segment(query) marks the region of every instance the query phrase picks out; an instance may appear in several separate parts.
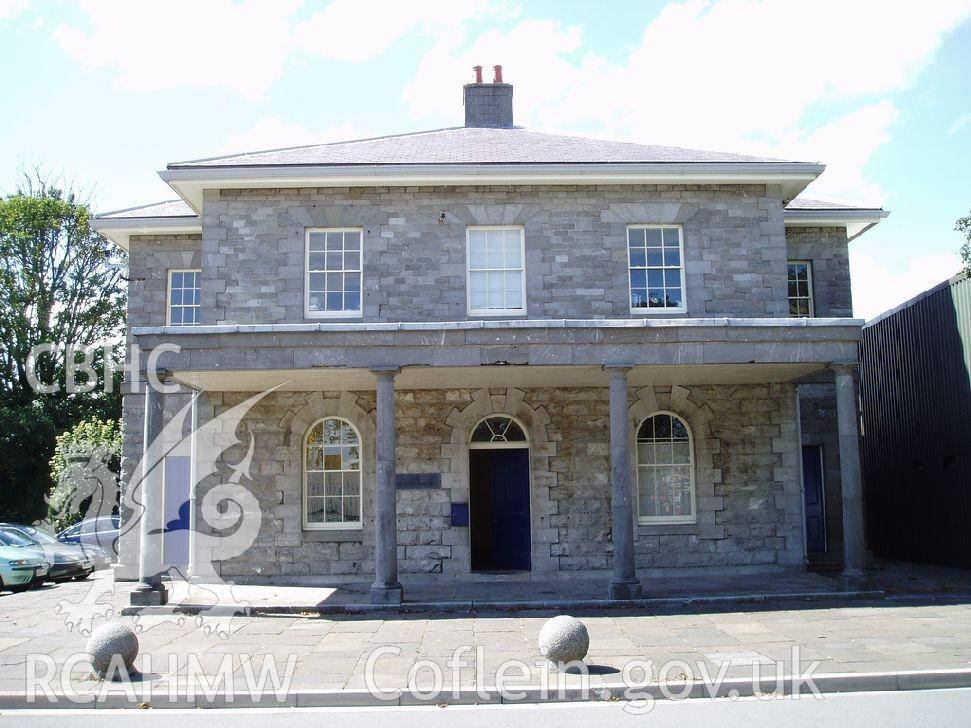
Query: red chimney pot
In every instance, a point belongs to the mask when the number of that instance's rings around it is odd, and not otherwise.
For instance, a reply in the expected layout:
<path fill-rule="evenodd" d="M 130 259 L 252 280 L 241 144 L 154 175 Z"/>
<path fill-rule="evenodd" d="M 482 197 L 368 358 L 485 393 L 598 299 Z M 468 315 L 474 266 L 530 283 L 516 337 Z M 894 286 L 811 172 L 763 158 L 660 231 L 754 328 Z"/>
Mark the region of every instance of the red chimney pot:
<path fill-rule="evenodd" d="M 483 82 L 482 77 L 482 65 L 477 65 L 473 67 L 475 74 L 475 83 L 480 84 Z"/>
<path fill-rule="evenodd" d="M 502 65 L 495 65 L 494 70 L 495 74 L 493 83 L 499 84 L 503 83 L 502 74 Z"/>

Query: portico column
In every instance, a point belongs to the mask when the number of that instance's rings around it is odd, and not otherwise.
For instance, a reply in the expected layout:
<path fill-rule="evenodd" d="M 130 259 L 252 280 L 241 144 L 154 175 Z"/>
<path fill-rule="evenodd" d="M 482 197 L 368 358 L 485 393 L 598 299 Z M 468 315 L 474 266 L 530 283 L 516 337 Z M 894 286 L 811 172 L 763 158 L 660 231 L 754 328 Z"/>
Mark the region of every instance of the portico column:
<path fill-rule="evenodd" d="M 162 564 L 162 545 L 163 471 L 161 459 L 162 448 L 159 439 L 163 428 L 164 394 L 156 387 L 162 382 L 153 382 L 150 378 L 145 381 L 144 422 L 141 481 L 135 493 L 142 506 L 140 514 L 139 584 L 130 594 L 130 604 L 137 606 L 156 606 L 167 604 L 167 591 L 161 580 Z"/>
<path fill-rule="evenodd" d="M 844 577 L 863 577 L 866 564 L 864 530 L 863 501 L 859 448 L 858 413 L 856 392 L 853 374 L 856 364 L 842 364 L 833 366 L 835 373 L 838 435 L 840 463 L 844 552 Z"/>
<path fill-rule="evenodd" d="M 396 438 L 394 380 L 400 369 L 372 369 L 377 379 L 376 486 L 376 510 L 375 579 L 370 591 L 370 601 L 374 604 L 399 604 L 402 600 L 402 588 L 397 576 L 397 527 L 395 474 L 396 470 Z"/>
<path fill-rule="evenodd" d="M 198 488 L 197 477 L 199 414 L 199 400 L 202 393 L 197 391 L 193 395 L 191 402 L 190 463 L 189 521 L 187 577 L 191 579 L 199 576 L 199 568 L 197 552 L 197 526 Z"/>
<path fill-rule="evenodd" d="M 632 492 L 630 461 L 630 431 L 628 407 L 628 380 L 629 366 L 606 365 L 604 369 L 610 373 L 610 444 L 611 466 L 613 557 L 613 576 L 609 586 L 609 598 L 614 599 L 629 599 L 639 597 L 640 585 L 635 574 Z"/>

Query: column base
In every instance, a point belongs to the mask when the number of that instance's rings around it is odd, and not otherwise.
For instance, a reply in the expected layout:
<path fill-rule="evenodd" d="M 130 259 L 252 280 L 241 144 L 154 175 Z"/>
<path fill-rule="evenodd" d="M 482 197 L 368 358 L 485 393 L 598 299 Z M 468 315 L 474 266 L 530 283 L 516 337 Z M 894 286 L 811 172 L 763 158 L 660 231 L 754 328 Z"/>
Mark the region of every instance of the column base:
<path fill-rule="evenodd" d="M 369 594 L 369 600 L 370 604 L 381 605 L 385 604 L 394 605 L 402 604 L 403 594 L 403 590 L 400 583 L 395 582 L 393 583 L 376 583 L 371 586 Z"/>
<path fill-rule="evenodd" d="M 869 581 L 864 570 L 860 569 L 844 569 L 840 576 L 840 580 L 843 590 L 852 591 L 864 589 L 868 587 Z"/>
<path fill-rule="evenodd" d="M 168 603 L 168 595 L 167 590 L 163 584 L 153 585 L 141 584 L 132 591 L 130 595 L 130 605 L 135 606 L 162 606 Z"/>
<path fill-rule="evenodd" d="M 609 585 L 608 592 L 608 598 L 614 600 L 627 600 L 639 598 L 641 595 L 641 583 L 634 578 L 629 580 L 612 580 Z"/>

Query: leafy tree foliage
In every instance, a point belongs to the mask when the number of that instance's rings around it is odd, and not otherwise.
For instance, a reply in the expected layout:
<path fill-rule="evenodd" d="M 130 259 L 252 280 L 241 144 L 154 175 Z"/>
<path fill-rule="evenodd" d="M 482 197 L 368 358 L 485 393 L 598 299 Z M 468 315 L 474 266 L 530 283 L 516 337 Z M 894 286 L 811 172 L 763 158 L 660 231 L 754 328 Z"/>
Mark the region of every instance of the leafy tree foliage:
<path fill-rule="evenodd" d="M 40 172 L 24 176 L 17 192 L 0 200 L 0 519 L 32 521 L 46 515 L 45 497 L 52 486 L 48 464 L 54 452 L 55 438 L 86 418 L 119 419 L 121 410 L 118 375 L 114 377 L 111 394 L 105 391 L 100 360 L 94 361 L 98 380 L 92 392 L 67 392 L 64 387 L 69 346 L 81 347 L 124 340 L 125 291 L 120 269 L 110 261 L 117 253 L 107 239 L 90 229 L 91 210 L 70 191 L 61 189 Z M 28 359 L 35 345 L 53 343 L 54 351 L 37 358 L 36 374 L 42 383 L 60 382 L 60 390 L 46 395 L 33 390 L 28 377 Z"/>
<path fill-rule="evenodd" d="M 117 486 L 122 446 L 120 420 L 102 420 L 95 417 L 80 421 L 73 429 L 58 436 L 53 456 L 50 462 L 50 474 L 54 484 L 48 504 L 48 520 L 57 531 L 61 530 L 81 519 L 86 512 L 87 502 L 91 497 L 86 491 L 82 491 L 83 499 L 78 496 L 77 473 L 81 472 L 86 479 L 99 466 L 113 474 L 113 484 Z"/>
<path fill-rule="evenodd" d="M 965 267 L 964 271 L 966 275 L 971 276 L 971 213 L 969 215 L 958 219 L 955 224 L 955 229 L 965 235 L 967 241 L 960 247 L 960 254 Z"/>

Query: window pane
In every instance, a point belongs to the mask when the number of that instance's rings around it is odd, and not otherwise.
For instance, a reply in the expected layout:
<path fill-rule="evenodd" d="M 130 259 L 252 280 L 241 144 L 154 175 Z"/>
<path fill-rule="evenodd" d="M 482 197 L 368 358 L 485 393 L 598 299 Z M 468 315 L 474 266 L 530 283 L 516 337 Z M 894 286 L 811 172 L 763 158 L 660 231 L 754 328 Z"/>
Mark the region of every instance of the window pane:
<path fill-rule="evenodd" d="M 655 228 L 650 228 L 645 230 L 647 245 L 660 247 L 662 244 L 662 233 L 661 229 Z"/>
<path fill-rule="evenodd" d="M 665 298 L 663 289 L 649 289 L 648 294 L 648 305 L 653 308 L 658 307 L 664 307 Z"/>
<path fill-rule="evenodd" d="M 325 287 L 325 274 L 321 273 L 311 273 L 309 277 L 309 286 L 311 291 L 323 291 Z"/>
<path fill-rule="evenodd" d="M 647 251 L 647 266 L 663 266 L 663 257 L 662 250 L 649 248 Z"/>
<path fill-rule="evenodd" d="M 676 248 L 665 248 L 663 255 L 664 264 L 667 266 L 680 266 L 681 262 L 680 255 L 680 251 Z"/>
<path fill-rule="evenodd" d="M 634 247 L 643 247 L 645 243 L 645 230 L 638 228 L 628 228 L 628 236 L 629 246 Z"/>
<path fill-rule="evenodd" d="M 683 306 L 682 292 L 680 288 L 673 288 L 671 289 L 666 289 L 666 303 L 667 307 L 675 308 L 679 308 Z"/>
<path fill-rule="evenodd" d="M 330 252 L 329 250 L 326 254 L 326 270 L 331 271 L 338 271 L 343 269 L 343 254 L 339 252 Z"/>
<path fill-rule="evenodd" d="M 343 297 L 340 292 L 334 293 L 327 292 L 325 300 L 326 302 L 326 309 L 330 311 L 338 311 L 343 310 Z"/>
<path fill-rule="evenodd" d="M 470 233 L 470 259 L 469 264 L 471 269 L 480 269 L 485 268 L 487 263 L 486 252 L 486 247 L 474 233 Z"/>
<path fill-rule="evenodd" d="M 326 234 L 317 232 L 319 233 L 309 233 L 309 251 L 323 251 L 325 248 L 325 244 Z"/>
<path fill-rule="evenodd" d="M 663 241 L 665 246 L 678 248 L 680 241 L 679 228 L 663 228 Z"/>
<path fill-rule="evenodd" d="M 631 249 L 629 254 L 630 256 L 630 267 L 642 267 L 646 265 L 646 252 L 642 249 Z"/>
<path fill-rule="evenodd" d="M 645 270 L 640 270 L 636 269 L 630 271 L 631 281 L 631 287 L 633 288 L 642 289 L 647 287 L 647 274 Z"/>
<path fill-rule="evenodd" d="M 664 270 L 664 285 L 667 287 L 680 287 L 681 283 L 681 277 L 680 270 Z"/>
<path fill-rule="evenodd" d="M 361 266 L 360 253 L 357 251 L 346 251 L 344 254 L 344 270 L 359 270 Z"/>
<path fill-rule="evenodd" d="M 505 244 L 505 255 L 504 266 L 507 268 L 518 268 L 522 267 L 521 254 L 521 244 L 518 232 L 511 235 L 515 238 L 510 240 L 510 234 L 507 233 Z"/>
<path fill-rule="evenodd" d="M 631 296 L 631 308 L 640 308 L 647 307 L 648 303 L 647 296 L 647 289 L 632 289 Z"/>
<path fill-rule="evenodd" d="M 349 231 L 344 233 L 344 247 L 345 251 L 358 252 L 360 251 L 361 239 L 361 235 L 360 231 Z"/>
<path fill-rule="evenodd" d="M 486 230 L 487 267 L 492 268 L 501 268 L 503 264 L 503 238 L 502 231 L 496 230 Z"/>

